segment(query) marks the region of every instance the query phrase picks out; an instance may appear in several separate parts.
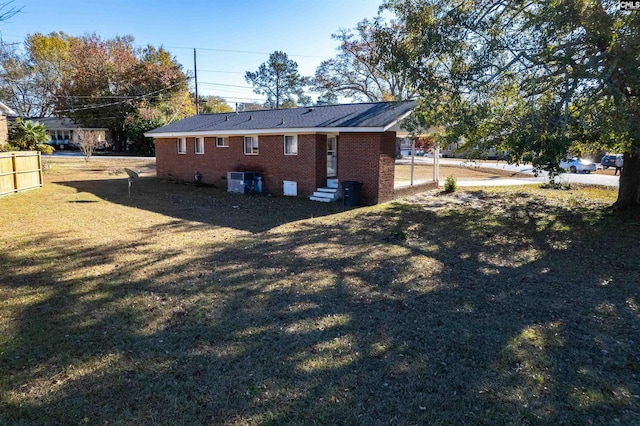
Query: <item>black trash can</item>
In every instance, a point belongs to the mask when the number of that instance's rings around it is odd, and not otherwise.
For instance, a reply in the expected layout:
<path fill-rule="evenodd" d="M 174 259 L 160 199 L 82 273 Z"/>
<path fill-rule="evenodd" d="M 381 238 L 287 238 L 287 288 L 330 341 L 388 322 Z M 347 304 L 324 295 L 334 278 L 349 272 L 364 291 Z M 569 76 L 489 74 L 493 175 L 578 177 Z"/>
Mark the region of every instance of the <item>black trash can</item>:
<path fill-rule="evenodd" d="M 361 182 L 353 181 L 342 181 L 343 193 L 343 206 L 358 206 L 361 189 L 363 184 Z"/>

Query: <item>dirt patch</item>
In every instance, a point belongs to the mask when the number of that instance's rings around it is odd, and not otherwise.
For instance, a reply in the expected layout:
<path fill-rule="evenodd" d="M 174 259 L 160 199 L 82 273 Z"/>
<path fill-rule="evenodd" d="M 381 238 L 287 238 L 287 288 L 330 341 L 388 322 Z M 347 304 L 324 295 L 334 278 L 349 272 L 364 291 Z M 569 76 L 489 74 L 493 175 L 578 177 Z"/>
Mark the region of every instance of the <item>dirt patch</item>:
<path fill-rule="evenodd" d="M 465 166 L 459 165 L 455 166 L 449 165 L 440 165 L 440 180 L 444 180 L 444 178 L 451 175 L 459 180 L 489 180 L 528 177 L 532 176 L 521 173 L 507 171 L 503 170 L 485 169 L 473 166 Z M 416 164 L 414 167 L 414 181 L 425 180 L 433 180 L 433 165 L 423 164 Z M 395 168 L 395 181 L 398 183 L 409 182 L 411 178 L 411 166 L 407 164 L 397 164 Z"/>

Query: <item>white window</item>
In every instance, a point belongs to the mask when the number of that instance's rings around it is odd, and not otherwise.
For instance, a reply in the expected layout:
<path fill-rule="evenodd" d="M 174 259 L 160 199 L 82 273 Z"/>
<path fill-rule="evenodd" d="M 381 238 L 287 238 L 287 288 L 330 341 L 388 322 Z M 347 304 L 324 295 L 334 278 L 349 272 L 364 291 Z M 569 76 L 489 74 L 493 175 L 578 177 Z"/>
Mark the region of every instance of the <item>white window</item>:
<path fill-rule="evenodd" d="M 185 138 L 177 138 L 177 148 L 178 154 L 186 154 L 186 142 Z"/>
<path fill-rule="evenodd" d="M 229 147 L 229 143 L 228 138 L 222 137 L 216 137 L 216 147 Z"/>
<path fill-rule="evenodd" d="M 244 151 L 245 155 L 258 155 L 259 151 L 258 138 L 258 136 L 245 136 L 244 139 Z"/>
<path fill-rule="evenodd" d="M 198 137 L 196 137 L 195 140 L 195 153 L 198 154 L 204 154 L 204 138 Z"/>
<path fill-rule="evenodd" d="M 284 138 L 284 154 L 287 155 L 297 155 L 298 153 L 298 144 L 297 135 L 285 135 Z"/>

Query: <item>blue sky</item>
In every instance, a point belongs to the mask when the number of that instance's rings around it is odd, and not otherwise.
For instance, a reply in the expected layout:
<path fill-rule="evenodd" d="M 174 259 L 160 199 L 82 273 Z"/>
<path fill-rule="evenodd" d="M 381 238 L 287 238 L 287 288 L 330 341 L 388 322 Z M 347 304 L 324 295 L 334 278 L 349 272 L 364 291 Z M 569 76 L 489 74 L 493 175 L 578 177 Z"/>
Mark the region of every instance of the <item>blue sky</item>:
<path fill-rule="evenodd" d="M 352 28 L 362 19 L 375 17 L 382 0 L 225 0 L 170 1 L 160 0 L 14 0 L 13 5 L 23 8 L 22 12 L 0 25 L 0 35 L 5 42 L 22 42 L 27 34 L 60 31 L 76 36 L 94 32 L 107 39 L 117 35 L 133 35 L 137 45 L 163 46 L 173 53 L 186 70 L 193 71 L 193 48 L 197 48 L 198 85 L 200 94 L 224 96 L 229 103 L 249 101 L 260 102 L 261 96 L 255 95 L 243 77 L 246 71 L 254 71 L 268 59 L 268 55 L 276 50 L 284 51 L 297 62 L 301 75 L 312 75 L 322 60 L 334 57 L 337 53 L 338 43 L 330 37 L 342 28 Z"/>

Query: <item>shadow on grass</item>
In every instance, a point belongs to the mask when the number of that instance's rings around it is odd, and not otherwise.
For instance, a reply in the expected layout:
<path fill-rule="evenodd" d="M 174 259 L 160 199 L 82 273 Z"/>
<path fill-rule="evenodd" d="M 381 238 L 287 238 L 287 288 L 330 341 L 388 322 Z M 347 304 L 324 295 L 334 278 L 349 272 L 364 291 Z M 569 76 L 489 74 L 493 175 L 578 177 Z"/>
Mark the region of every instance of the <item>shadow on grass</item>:
<path fill-rule="evenodd" d="M 126 179 L 117 179 L 74 181 L 66 181 L 58 183 L 75 189 L 79 192 L 87 192 L 107 201 L 150 211 L 183 220 L 199 222 L 211 225 L 253 232 L 262 232 L 281 225 L 299 220 L 329 215 L 346 210 L 340 203 L 320 203 L 298 198 L 273 197 L 260 194 L 252 195 L 233 194 L 219 188 L 180 183 L 154 178 L 142 178 L 134 180 L 131 191 L 131 199 L 128 195 L 128 183 Z"/>
<path fill-rule="evenodd" d="M 299 223 L 283 229 L 200 245 L 186 259 L 173 249 L 159 250 L 146 241 L 116 249 L 47 234 L 23 243 L 38 248 L 36 256 L 20 256 L 21 249 L 0 254 L 0 281 L 8 302 L 0 310 L 10 320 L 0 345 L 1 386 L 0 423 L 91 423 L 340 424 L 631 424 L 640 422 L 640 355 L 636 349 L 640 336 L 640 266 L 637 262 L 639 229 L 637 222 L 616 223 L 598 210 L 549 206 L 524 194 L 505 201 L 477 191 L 467 204 L 454 208 L 396 203 Z M 218 226 L 204 211 L 185 209 L 177 217 Z M 211 196 L 208 189 L 188 188 L 179 206 Z M 136 264 L 120 264 L 122 252 L 138 253 Z M 185 223 L 175 223 L 173 232 L 199 232 Z M 169 191 L 168 200 L 180 195 Z"/>

